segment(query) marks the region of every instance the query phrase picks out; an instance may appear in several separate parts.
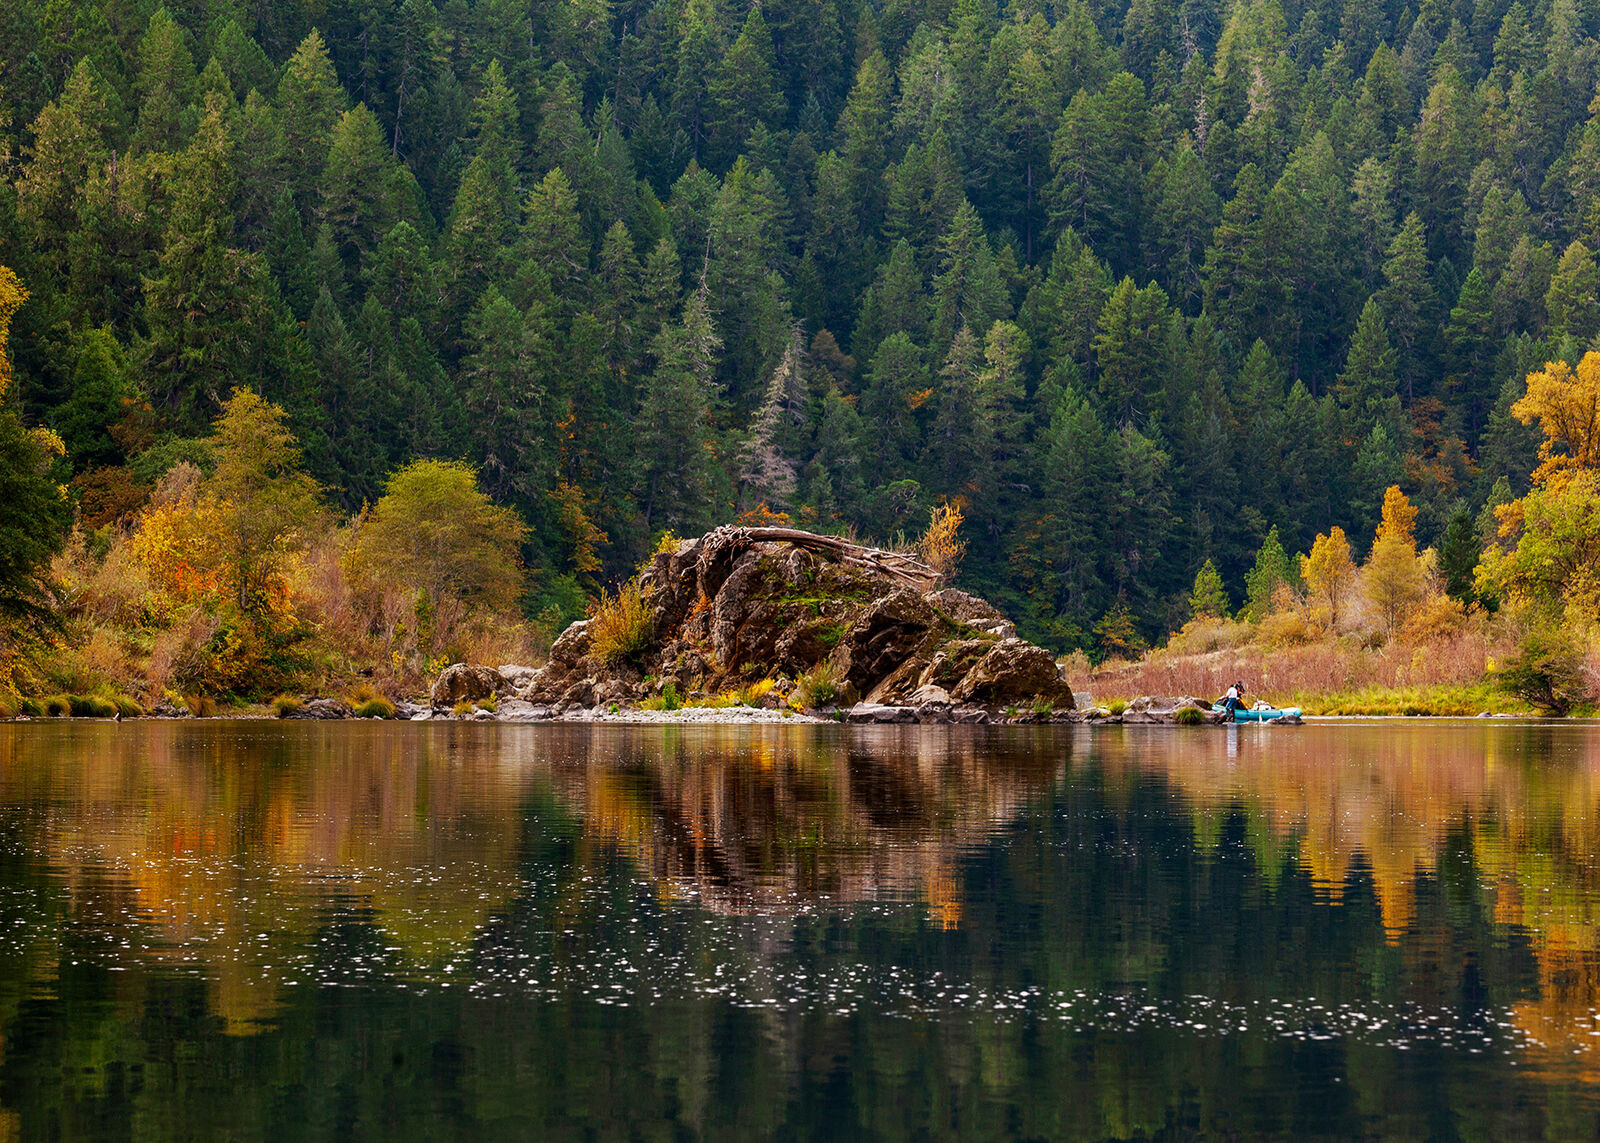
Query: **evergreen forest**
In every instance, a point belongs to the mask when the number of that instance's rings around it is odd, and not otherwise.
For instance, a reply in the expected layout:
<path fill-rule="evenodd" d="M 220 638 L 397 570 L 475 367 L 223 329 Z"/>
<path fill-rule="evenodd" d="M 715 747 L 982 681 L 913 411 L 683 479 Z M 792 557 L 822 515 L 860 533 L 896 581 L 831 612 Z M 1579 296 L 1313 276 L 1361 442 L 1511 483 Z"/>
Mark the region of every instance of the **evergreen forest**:
<path fill-rule="evenodd" d="M 473 473 L 526 568 L 523 613 L 574 616 L 661 540 L 744 518 L 887 541 L 920 531 L 936 507 L 959 505 L 969 549 L 960 577 L 1055 651 L 1123 652 L 1182 624 L 1207 561 L 1220 599 L 1241 599 L 1263 545 L 1310 553 L 1319 534 L 1341 527 L 1363 556 L 1395 485 L 1415 510 L 1415 541 L 1466 552 L 1465 586 L 1498 506 L 1528 495 L 1543 436 L 1512 413 L 1533 373 L 1600 348 L 1600 4 L 1593 0 L 772 0 L 11 0 L 0 6 L 0 264 L 16 272 L 7 404 L 55 444 L 48 459 L 85 533 L 130 521 L 180 464 L 214 477 L 214 424 L 237 390 L 253 392 L 329 502 L 349 516 L 380 500 L 393 473 L 420 459 Z M 8 427 L 6 448 L 36 447 Z"/>

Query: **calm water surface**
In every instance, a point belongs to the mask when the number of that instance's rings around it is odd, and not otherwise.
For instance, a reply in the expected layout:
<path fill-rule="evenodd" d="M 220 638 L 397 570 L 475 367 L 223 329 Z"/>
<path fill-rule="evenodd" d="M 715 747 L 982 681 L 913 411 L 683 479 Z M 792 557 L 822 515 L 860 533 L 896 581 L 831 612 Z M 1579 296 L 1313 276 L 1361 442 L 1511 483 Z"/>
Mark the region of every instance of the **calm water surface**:
<path fill-rule="evenodd" d="M 596 728 L 556 726 L 77 722 L 0 726 L 0 1139 L 492 1139 L 501 1138 L 1576 1139 L 1600 1133 L 1600 726 L 1397 722 L 1274 728 Z"/>

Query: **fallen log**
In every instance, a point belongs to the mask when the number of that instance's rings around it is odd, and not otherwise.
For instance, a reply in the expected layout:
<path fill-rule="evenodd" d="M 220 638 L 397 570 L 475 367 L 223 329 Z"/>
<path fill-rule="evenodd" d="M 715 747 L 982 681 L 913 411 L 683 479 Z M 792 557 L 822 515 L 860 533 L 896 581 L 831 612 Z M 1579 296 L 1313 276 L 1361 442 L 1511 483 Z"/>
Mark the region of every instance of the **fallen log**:
<path fill-rule="evenodd" d="M 940 573 L 906 554 L 855 544 L 837 537 L 820 535 L 797 529 L 778 527 L 747 527 L 727 526 L 716 530 L 703 540 L 698 563 L 703 573 L 709 573 L 717 563 L 728 567 L 736 555 L 757 543 L 780 542 L 831 557 L 840 562 L 874 571 L 923 592 L 935 590 L 944 578 Z"/>

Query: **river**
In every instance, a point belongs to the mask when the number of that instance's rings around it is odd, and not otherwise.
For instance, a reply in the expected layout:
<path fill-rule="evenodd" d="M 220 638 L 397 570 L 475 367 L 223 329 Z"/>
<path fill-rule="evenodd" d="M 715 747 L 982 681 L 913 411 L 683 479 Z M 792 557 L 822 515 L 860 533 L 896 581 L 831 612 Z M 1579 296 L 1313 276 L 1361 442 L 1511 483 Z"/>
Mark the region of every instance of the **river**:
<path fill-rule="evenodd" d="M 1600 1132 L 1600 725 L 1484 721 L 1321 722 L 1297 728 L 686 727 L 220 721 L 0 724 L 0 1139 L 1282 1139 L 1572 1139 Z"/>

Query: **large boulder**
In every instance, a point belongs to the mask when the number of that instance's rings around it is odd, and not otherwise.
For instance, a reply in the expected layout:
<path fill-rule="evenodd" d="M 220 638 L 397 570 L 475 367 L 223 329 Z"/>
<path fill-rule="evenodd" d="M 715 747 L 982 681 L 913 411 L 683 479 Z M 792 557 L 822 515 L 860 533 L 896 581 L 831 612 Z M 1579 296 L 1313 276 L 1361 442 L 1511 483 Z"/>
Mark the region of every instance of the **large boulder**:
<path fill-rule="evenodd" d="M 430 689 L 430 703 L 434 709 L 448 709 L 461 702 L 475 702 L 490 698 L 507 685 L 498 671 L 490 667 L 457 662 L 445 668 Z"/>
<path fill-rule="evenodd" d="M 997 642 L 965 675 L 949 694 L 955 703 L 973 702 L 991 705 L 1012 705 L 1041 698 L 1059 708 L 1071 709 L 1074 704 L 1071 689 L 1061 677 L 1053 657 L 1044 649 L 1020 639 L 1012 638 Z"/>

